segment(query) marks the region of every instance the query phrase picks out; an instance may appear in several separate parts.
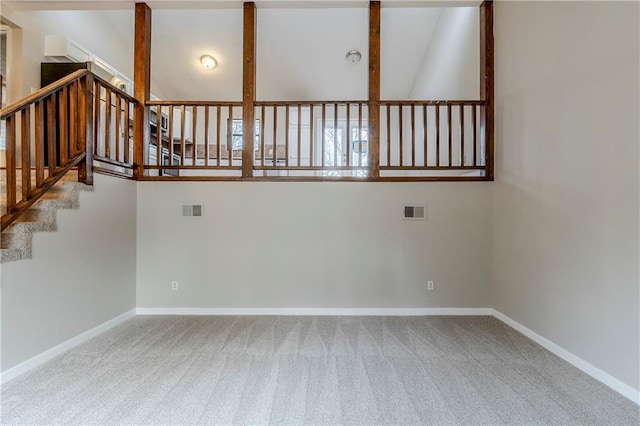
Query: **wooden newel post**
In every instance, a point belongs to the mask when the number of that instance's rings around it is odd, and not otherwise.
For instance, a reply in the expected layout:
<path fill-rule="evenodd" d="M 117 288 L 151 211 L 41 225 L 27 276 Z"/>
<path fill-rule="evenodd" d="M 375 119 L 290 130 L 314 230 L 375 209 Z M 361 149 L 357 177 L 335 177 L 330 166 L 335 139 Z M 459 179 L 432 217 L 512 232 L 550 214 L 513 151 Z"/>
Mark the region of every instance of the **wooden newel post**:
<path fill-rule="evenodd" d="M 369 11 L 369 52 L 368 101 L 369 129 L 368 138 L 370 159 L 369 166 L 369 177 L 373 179 L 378 179 L 380 175 L 380 169 L 379 165 L 380 157 L 379 141 L 380 129 L 380 1 L 375 0 L 370 2 Z"/>
<path fill-rule="evenodd" d="M 148 147 L 150 138 L 149 115 L 149 108 L 146 104 L 150 97 L 150 69 L 151 47 L 151 10 L 146 3 L 135 3 L 134 68 L 134 96 L 137 101 L 134 110 L 133 128 L 134 132 L 133 136 L 134 142 L 133 152 L 134 178 L 141 178 L 144 174 L 144 161 Z"/>
<path fill-rule="evenodd" d="M 244 11 L 243 20 L 243 105 L 242 109 L 243 125 L 242 175 L 244 177 L 253 177 L 253 172 L 255 129 L 255 86 L 256 64 L 255 56 L 256 50 L 256 7 L 254 2 L 245 2 L 243 6 Z M 231 157 L 233 151 L 233 147 L 229 145 L 228 149 Z"/>
<path fill-rule="evenodd" d="M 89 185 L 93 185 L 93 140 L 94 134 L 93 123 L 94 107 L 93 89 L 94 87 L 92 74 L 89 73 L 79 80 L 79 86 L 80 94 L 78 104 L 78 109 L 80 113 L 79 133 L 78 142 L 78 151 L 85 151 L 85 159 L 79 164 L 78 175 L 78 181 Z"/>
<path fill-rule="evenodd" d="M 485 107 L 481 109 L 480 124 L 481 134 L 484 134 L 485 142 L 485 153 L 486 175 L 487 180 L 494 180 L 494 71 L 494 60 L 493 7 L 493 0 L 485 0 L 480 6 L 480 92 L 481 100 L 485 101 Z"/>

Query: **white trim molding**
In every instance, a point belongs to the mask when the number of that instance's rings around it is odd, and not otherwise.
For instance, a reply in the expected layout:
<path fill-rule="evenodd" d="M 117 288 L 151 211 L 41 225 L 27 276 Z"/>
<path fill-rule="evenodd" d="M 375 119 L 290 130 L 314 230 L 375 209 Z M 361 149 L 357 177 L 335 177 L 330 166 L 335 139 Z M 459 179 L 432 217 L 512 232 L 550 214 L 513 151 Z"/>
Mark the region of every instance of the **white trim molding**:
<path fill-rule="evenodd" d="M 238 315 L 247 315 L 264 316 L 268 315 L 291 316 L 432 316 L 436 315 L 449 316 L 489 316 L 493 314 L 491 308 L 191 308 L 187 307 L 179 308 L 153 307 L 155 308 L 137 308 L 137 315 L 226 315 L 231 316 Z"/>
<path fill-rule="evenodd" d="M 495 309 L 492 309 L 493 316 L 507 325 L 516 330 L 543 347 L 587 374 L 639 405 L 640 405 L 640 391 L 614 377 L 551 341 L 547 339 Z"/>
<path fill-rule="evenodd" d="M 136 310 L 132 309 L 74 337 L 29 359 L 0 373 L 0 384 L 3 384 L 43 364 L 72 348 L 79 345 L 135 316 Z"/>

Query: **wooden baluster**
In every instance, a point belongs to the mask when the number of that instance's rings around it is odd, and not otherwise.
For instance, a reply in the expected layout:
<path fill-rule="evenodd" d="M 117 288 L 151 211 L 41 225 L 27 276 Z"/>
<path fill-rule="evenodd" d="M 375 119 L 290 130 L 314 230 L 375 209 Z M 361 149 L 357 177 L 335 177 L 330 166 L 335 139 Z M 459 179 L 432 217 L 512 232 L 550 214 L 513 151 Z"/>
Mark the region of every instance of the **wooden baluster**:
<path fill-rule="evenodd" d="M 386 124 L 387 130 L 386 128 L 387 138 L 387 166 L 391 166 L 391 105 L 387 103 L 386 108 Z"/>
<path fill-rule="evenodd" d="M 86 146 L 88 121 L 93 120 L 92 116 L 88 117 L 85 115 L 87 111 L 87 76 L 83 76 L 77 83 L 76 89 L 77 105 L 77 144 L 75 150 L 76 155 L 85 152 Z M 83 168 L 80 164 L 79 168 Z M 79 175 L 81 174 L 79 169 Z"/>
<path fill-rule="evenodd" d="M 403 136 L 403 106 L 401 103 L 398 108 L 399 108 L 399 152 L 400 166 L 402 167 L 404 164 L 404 157 Z"/>
<path fill-rule="evenodd" d="M 362 147 L 363 149 L 362 140 L 362 129 L 363 111 L 363 107 L 362 103 L 358 103 L 358 142 L 359 146 L 358 151 L 358 166 L 361 167 L 363 166 L 362 161 Z M 370 146 L 367 147 L 370 148 Z"/>
<path fill-rule="evenodd" d="M 204 111 L 204 153 L 205 156 L 204 163 L 205 166 L 209 166 L 209 117 L 210 113 L 209 109 L 209 105 L 206 105 Z"/>
<path fill-rule="evenodd" d="M 68 158 L 68 111 L 67 107 L 68 91 L 68 87 L 64 86 L 58 94 L 58 112 L 59 120 L 58 124 L 59 136 L 58 145 L 59 143 L 61 165 L 66 165 Z"/>
<path fill-rule="evenodd" d="M 21 112 L 21 156 L 22 178 L 22 199 L 26 200 L 30 198 L 31 188 L 31 161 L 30 157 L 31 151 L 31 132 L 30 134 L 31 121 L 30 106 L 28 106 Z"/>
<path fill-rule="evenodd" d="M 57 166 L 57 125 L 58 121 L 56 119 L 56 95 L 53 94 L 46 98 L 47 122 L 47 139 L 49 176 L 53 175 Z"/>
<path fill-rule="evenodd" d="M 84 158 L 78 165 L 78 181 L 88 185 L 93 185 L 93 154 L 94 154 L 92 137 L 93 137 L 94 116 L 93 109 L 93 75 L 89 74 L 80 79 L 78 83 L 78 115 L 79 119 L 78 136 L 78 151 L 84 154 Z"/>
<path fill-rule="evenodd" d="M 462 103 L 459 107 L 460 119 L 460 143 L 461 147 L 460 156 L 460 164 L 463 168 L 465 165 L 465 141 L 464 137 L 465 133 L 464 124 L 464 106 Z"/>
<path fill-rule="evenodd" d="M 180 108 L 181 113 L 180 126 L 180 144 L 181 148 L 180 153 L 180 166 L 184 166 L 185 160 L 185 117 L 186 109 L 185 105 L 181 105 Z"/>
<path fill-rule="evenodd" d="M 111 153 L 111 131 L 112 121 L 111 116 L 112 94 L 111 89 L 105 86 L 105 130 L 104 134 L 105 140 L 105 158 L 112 158 Z"/>
<path fill-rule="evenodd" d="M 278 107 L 274 105 L 273 110 L 273 140 L 272 163 L 273 167 L 277 167 L 277 119 Z"/>
<path fill-rule="evenodd" d="M 16 179 L 16 113 L 6 118 L 5 124 L 6 128 L 6 181 L 7 213 L 11 213 L 15 209 L 16 201 L 17 184 Z"/>
<path fill-rule="evenodd" d="M 435 108 L 436 132 L 436 167 L 440 167 L 440 105 L 436 104 Z"/>
<path fill-rule="evenodd" d="M 161 105 L 156 107 L 150 107 L 151 112 L 156 111 L 156 166 L 162 165 L 162 142 L 161 119 L 162 109 Z"/>
<path fill-rule="evenodd" d="M 35 176 L 36 187 L 38 188 L 42 186 L 44 179 L 44 146 L 45 142 L 44 109 L 44 101 L 38 101 L 35 105 L 34 115 L 35 121 L 34 132 L 35 130 L 35 167 L 36 171 Z"/>
<path fill-rule="evenodd" d="M 231 167 L 233 164 L 233 151 L 234 153 L 233 147 L 232 132 L 233 132 L 232 128 L 233 114 L 233 108 L 230 104 L 228 107 L 228 111 L 227 130 L 227 146 L 229 150 L 229 166 Z"/>
<path fill-rule="evenodd" d="M 78 126 L 78 107 L 77 109 L 78 100 L 77 96 L 78 92 L 78 87 L 77 82 L 73 82 L 69 87 L 69 157 L 74 158 L 78 152 L 78 140 L 77 136 Z"/>
<path fill-rule="evenodd" d="M 346 107 L 346 145 L 347 155 L 346 164 L 347 166 L 351 166 L 351 135 L 350 120 L 350 116 L 351 104 L 347 102 Z"/>
<path fill-rule="evenodd" d="M 427 117 L 428 115 L 427 104 L 423 104 L 423 126 L 424 132 L 423 136 L 424 140 L 424 167 L 428 167 L 428 124 Z"/>
<path fill-rule="evenodd" d="M 297 104 L 298 111 L 297 112 L 297 164 L 299 168 L 301 164 L 301 131 L 302 127 L 301 122 L 301 116 L 302 118 L 301 109 L 302 105 L 301 104 Z"/>
<path fill-rule="evenodd" d="M 197 138 L 196 134 L 197 126 L 197 106 L 193 105 L 192 108 L 192 130 L 191 134 L 192 138 L 192 165 L 195 166 L 197 165 Z"/>
<path fill-rule="evenodd" d="M 174 146 L 173 139 L 173 130 L 174 110 L 174 106 L 169 104 L 168 109 L 168 154 L 167 165 L 173 165 Z"/>
<path fill-rule="evenodd" d="M 124 151 L 123 160 L 125 164 L 130 164 L 130 132 L 129 134 L 130 126 L 130 119 L 129 121 L 130 113 L 130 101 L 125 99 L 124 106 L 124 125 L 123 127 L 124 133 L 123 137 L 124 141 L 123 147 Z M 171 121 L 168 125 L 171 126 Z"/>
<path fill-rule="evenodd" d="M 415 153 L 416 149 L 415 136 L 415 105 L 411 103 L 410 113 L 411 111 L 411 166 L 415 168 Z"/>
<path fill-rule="evenodd" d="M 101 154 L 99 150 L 100 146 L 101 126 L 101 90 L 102 92 L 101 84 L 97 81 L 95 81 L 94 94 L 94 112 L 93 110 L 94 116 L 94 152 L 99 155 Z"/>
<path fill-rule="evenodd" d="M 261 160 L 261 164 L 264 168 L 265 162 L 265 110 L 265 106 L 264 103 L 261 107 L 261 111 L 260 134 L 260 142 Z"/>
<path fill-rule="evenodd" d="M 89 185 L 93 185 L 93 163 L 94 147 L 91 139 L 93 135 L 94 116 L 93 109 L 94 104 L 92 96 L 93 94 L 93 76 L 90 74 L 82 78 L 79 83 L 78 90 L 79 97 L 78 104 L 79 127 L 78 148 L 80 152 L 84 153 L 84 158 L 78 165 L 78 181 Z"/>
<path fill-rule="evenodd" d="M 314 110 L 313 112 L 314 105 L 310 103 L 310 124 L 309 128 L 310 136 L 310 143 L 309 141 L 310 147 L 309 151 L 310 153 L 310 166 L 314 166 Z"/>
<path fill-rule="evenodd" d="M 322 102 L 322 107 L 321 112 L 322 116 L 321 129 L 321 165 L 324 169 L 325 165 L 325 143 L 326 121 L 326 104 Z"/>
<path fill-rule="evenodd" d="M 122 112 L 121 107 L 122 99 L 120 94 L 116 92 L 115 99 L 115 158 L 117 161 L 121 161 L 120 151 L 120 147 L 121 131 L 120 133 L 121 126 L 121 122 Z"/>
<path fill-rule="evenodd" d="M 112 108 L 113 94 L 110 88 L 105 88 L 105 140 L 105 152 L 107 158 L 113 158 L 112 153 L 112 128 L 113 124 L 112 113 Z"/>
<path fill-rule="evenodd" d="M 473 166 L 476 167 L 477 165 L 477 110 L 477 105 L 473 105 L 472 108 L 472 121 L 473 133 L 472 137 L 473 145 Z"/>
<path fill-rule="evenodd" d="M 289 167 L 289 132 L 290 128 L 289 121 L 289 104 L 285 104 L 285 146 L 284 150 L 285 160 L 285 167 Z"/>
<path fill-rule="evenodd" d="M 448 129 L 447 134 L 448 132 L 448 163 L 450 168 L 453 164 L 452 159 L 452 108 L 451 104 L 447 104 L 447 118 L 448 122 L 447 123 Z"/>
<path fill-rule="evenodd" d="M 85 116 L 84 117 L 86 106 L 86 100 L 85 95 L 83 91 L 86 86 L 86 81 L 87 77 L 86 76 L 77 82 L 77 89 L 78 111 L 77 115 L 78 119 L 77 132 L 78 135 L 77 140 L 77 147 L 76 152 L 81 153 L 85 151 L 86 147 L 85 141 L 87 120 Z"/>
<path fill-rule="evenodd" d="M 339 109 L 338 103 L 334 104 L 334 134 L 333 139 L 334 137 L 333 158 L 334 156 L 333 163 L 334 167 L 337 167 L 339 165 L 338 162 L 337 148 L 338 146 L 338 107 Z"/>
<path fill-rule="evenodd" d="M 218 167 L 220 167 L 221 147 L 221 107 L 220 105 L 216 105 L 216 136 L 217 152 L 217 156 L 216 163 Z"/>

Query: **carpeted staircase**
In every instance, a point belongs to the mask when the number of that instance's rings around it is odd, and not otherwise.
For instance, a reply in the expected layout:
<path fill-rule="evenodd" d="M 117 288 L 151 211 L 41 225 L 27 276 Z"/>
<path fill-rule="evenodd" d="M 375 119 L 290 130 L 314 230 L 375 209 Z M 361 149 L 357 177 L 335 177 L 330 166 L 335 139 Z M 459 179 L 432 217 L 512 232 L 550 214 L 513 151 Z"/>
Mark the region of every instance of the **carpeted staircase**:
<path fill-rule="evenodd" d="M 77 209 L 79 205 L 79 191 L 92 191 L 93 187 L 77 182 L 77 174 L 75 171 L 67 174 L 46 193 L 29 209 L 23 214 L 8 228 L 1 234 L 0 243 L 0 263 L 31 258 L 33 232 L 54 232 L 57 228 L 56 218 L 58 209 Z M 6 193 L 4 186 L 2 192 L 2 214 L 7 210 L 5 201 Z"/>

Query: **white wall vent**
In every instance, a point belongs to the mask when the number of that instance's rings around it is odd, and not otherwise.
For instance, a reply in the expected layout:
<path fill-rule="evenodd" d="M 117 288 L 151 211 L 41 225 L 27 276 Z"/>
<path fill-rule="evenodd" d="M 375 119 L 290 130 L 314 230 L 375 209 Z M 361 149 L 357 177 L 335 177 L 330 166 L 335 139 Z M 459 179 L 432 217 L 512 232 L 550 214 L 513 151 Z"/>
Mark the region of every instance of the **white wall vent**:
<path fill-rule="evenodd" d="M 405 205 L 403 208 L 403 220 L 426 220 L 426 205 Z"/>
<path fill-rule="evenodd" d="M 204 204 L 183 204 L 182 207 L 182 216 L 189 217 L 202 217 L 204 212 L 203 205 Z"/>

